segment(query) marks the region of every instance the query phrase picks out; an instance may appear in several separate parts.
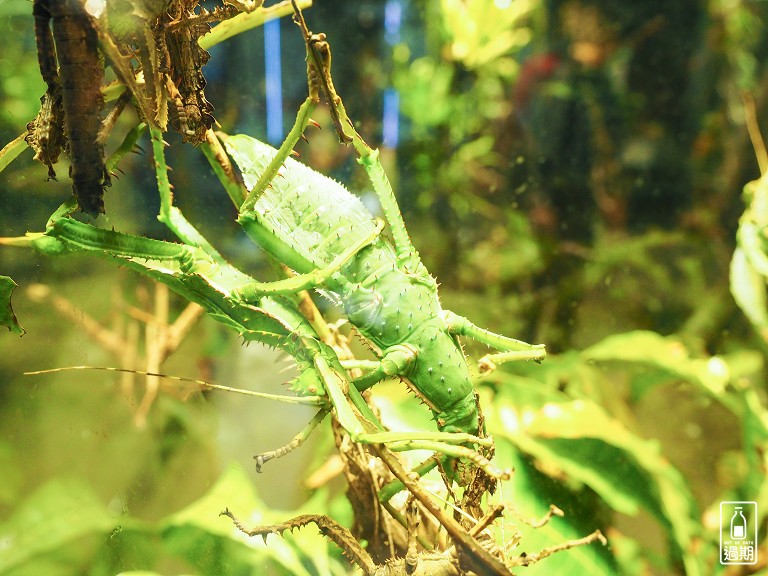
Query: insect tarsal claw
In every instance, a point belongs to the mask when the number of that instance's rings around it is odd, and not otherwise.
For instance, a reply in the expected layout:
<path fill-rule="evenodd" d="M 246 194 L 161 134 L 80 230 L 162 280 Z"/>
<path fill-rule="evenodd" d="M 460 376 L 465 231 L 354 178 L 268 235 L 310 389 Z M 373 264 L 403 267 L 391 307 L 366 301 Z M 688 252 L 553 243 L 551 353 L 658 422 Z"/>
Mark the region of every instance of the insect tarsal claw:
<path fill-rule="evenodd" d="M 493 361 L 488 357 L 491 355 L 487 355 L 478 360 L 478 367 L 482 375 L 487 375 L 495 371 L 497 367 Z"/>
<path fill-rule="evenodd" d="M 268 460 L 261 454 L 254 456 L 254 458 L 256 461 L 255 467 L 258 474 L 262 472 L 262 468 L 265 463 Z"/>

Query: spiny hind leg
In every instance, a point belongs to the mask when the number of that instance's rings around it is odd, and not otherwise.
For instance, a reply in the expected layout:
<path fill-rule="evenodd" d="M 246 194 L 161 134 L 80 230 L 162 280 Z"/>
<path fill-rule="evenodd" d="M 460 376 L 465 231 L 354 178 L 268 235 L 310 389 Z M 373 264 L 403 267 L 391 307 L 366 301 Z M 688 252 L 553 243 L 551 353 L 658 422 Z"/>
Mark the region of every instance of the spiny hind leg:
<path fill-rule="evenodd" d="M 303 290 L 308 290 L 324 284 L 330 277 L 346 265 L 363 248 L 373 242 L 383 229 L 384 223 L 378 218 L 376 228 L 366 237 L 353 244 L 335 258 L 328 266 L 316 269 L 311 272 L 272 282 L 252 282 L 238 289 L 235 296 L 246 301 L 254 301 L 265 295 L 288 294 L 294 294 Z"/>

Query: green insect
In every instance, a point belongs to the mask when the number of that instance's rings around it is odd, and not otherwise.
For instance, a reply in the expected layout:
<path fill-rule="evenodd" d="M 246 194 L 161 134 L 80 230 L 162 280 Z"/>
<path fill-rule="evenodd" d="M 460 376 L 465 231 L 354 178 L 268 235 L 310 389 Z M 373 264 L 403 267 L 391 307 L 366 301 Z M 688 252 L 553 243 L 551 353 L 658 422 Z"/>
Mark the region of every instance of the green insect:
<path fill-rule="evenodd" d="M 296 20 L 306 40 L 310 95 L 300 109 L 295 125 L 279 151 L 252 138 L 243 135 L 227 137 L 224 144 L 242 172 L 250 194 L 241 207 L 238 221 L 252 239 L 278 260 L 304 275 L 322 269 L 334 270 L 320 287 L 334 294 L 342 305 L 351 324 L 372 344 L 380 359 L 377 367 L 353 383 L 361 391 L 386 377 L 396 375 L 405 380 L 430 408 L 441 432 L 480 434 L 477 403 L 469 370 L 457 336 L 468 336 L 503 351 L 482 359 L 487 368 L 496 362 L 517 359 L 541 360 L 545 354 L 544 345 L 535 346 L 483 330 L 466 319 L 440 307 L 436 281 L 427 271 L 409 237 L 390 184 L 378 158 L 378 151 L 371 149 L 356 132 L 333 85 L 330 73 L 331 51 L 324 35 L 310 33 L 300 11 L 296 8 Z M 341 141 L 353 144 L 373 186 L 392 234 L 392 243 L 378 234 L 339 266 L 333 266 L 339 255 L 374 234 L 375 220 L 359 200 L 339 184 L 288 157 L 309 122 L 309 112 L 318 103 L 321 90 L 325 94 Z M 253 294 L 244 289 L 240 295 L 247 301 Z M 281 178 L 273 178 L 279 167 Z"/>
<path fill-rule="evenodd" d="M 422 449 L 439 451 L 456 458 L 467 458 L 496 476 L 504 476 L 479 454 L 460 444 L 490 445 L 490 441 L 467 434 L 451 434 L 438 432 L 402 433 L 387 431 L 370 409 L 356 388 L 349 383 L 345 370 L 331 347 L 324 343 L 291 296 L 310 281 L 314 284 L 320 282 L 378 236 L 381 227 L 374 226 L 369 236 L 362 238 L 335 259 L 331 266 L 306 275 L 271 283 L 260 283 L 228 263 L 184 217 L 178 209 L 172 206 L 161 132 L 150 128 L 161 199 L 161 218 L 183 243 L 171 243 L 98 228 L 67 217 L 77 207 L 72 199 L 50 217 L 45 233 L 31 234 L 19 239 L 7 239 L 2 243 L 33 247 L 48 255 L 86 253 L 106 257 L 167 285 L 182 296 L 203 306 L 210 316 L 235 330 L 245 341 L 256 341 L 285 350 L 295 359 L 300 374 L 291 386 L 300 398 L 264 394 L 263 396 L 289 402 L 316 405 L 319 412 L 288 445 L 257 456 L 257 467 L 298 447 L 333 408 L 343 426 L 355 440 L 370 443 L 387 443 L 394 450 Z"/>
<path fill-rule="evenodd" d="M 329 268 L 336 270 L 319 287 L 331 293 L 343 307 L 350 322 L 367 340 L 380 357 L 378 367 L 353 382 L 360 391 L 389 376 L 399 376 L 415 391 L 433 412 L 439 431 L 480 434 L 477 403 L 468 365 L 457 339 L 458 335 L 467 335 L 505 350 L 507 358 L 541 359 L 544 347 L 533 346 L 484 331 L 462 317 L 441 308 L 435 279 L 427 271 L 410 241 L 399 214 L 387 220 L 399 245 L 394 245 L 376 232 L 376 221 L 360 201 L 340 184 L 287 157 L 280 174 L 250 208 L 241 212 L 239 221 L 251 238 L 277 259 L 302 274 Z M 277 153 L 274 148 L 247 136 L 239 135 L 225 138 L 225 146 L 242 171 L 247 187 L 251 190 Z M 375 176 L 371 181 L 383 204 L 395 202 L 376 155 L 372 153 L 366 160 L 371 162 Z M 332 266 L 334 260 L 349 247 L 364 244 L 343 266 Z M 257 294 L 245 287 L 238 295 L 247 302 Z"/>
<path fill-rule="evenodd" d="M 384 443 L 394 450 L 427 449 L 455 459 L 468 459 L 498 478 L 505 476 L 469 446 L 491 446 L 491 440 L 482 436 L 478 408 L 467 362 L 457 340 L 459 336 L 470 336 L 501 351 L 480 360 L 485 367 L 513 359 L 543 359 L 544 346 L 534 346 L 481 329 L 464 318 L 440 307 L 436 282 L 426 270 L 410 240 L 388 180 L 375 152 L 355 132 L 330 78 L 330 50 L 324 36 L 309 33 L 297 8 L 297 18 L 306 38 L 310 91 L 285 142 L 277 151 L 247 136 L 231 136 L 224 143 L 240 168 L 251 191 L 246 194 L 227 176 L 216 138 L 209 132 L 206 153 L 239 210 L 238 221 L 257 244 L 299 275 L 275 282 L 258 282 L 229 264 L 173 205 L 161 131 L 150 128 L 161 206 L 159 219 L 174 232 L 182 244 L 164 242 L 97 228 L 68 217 L 75 205 L 66 202 L 49 220 L 46 232 L 5 243 L 31 245 L 48 254 L 83 252 L 107 257 L 166 284 L 182 296 L 203 306 L 211 316 L 237 331 L 243 338 L 282 348 L 295 358 L 300 374 L 292 387 L 305 402 L 319 406 L 317 416 L 286 446 L 257 457 L 258 466 L 298 446 L 331 409 L 354 441 L 373 444 Z M 341 141 L 353 144 L 380 200 L 393 242 L 381 236 L 382 226 L 344 187 L 288 158 L 305 129 L 322 91 L 326 94 Z M 343 306 L 351 324 L 371 343 L 379 358 L 369 371 L 351 383 L 332 348 L 322 341 L 295 301 L 296 293 L 313 287 L 335 296 Z M 383 427 L 359 393 L 389 375 L 403 378 L 433 411 L 439 430 L 434 432 L 391 432 Z M 138 129 L 128 136 L 124 151 L 142 131 Z"/>
<path fill-rule="evenodd" d="M 216 136 L 209 131 L 203 149 L 239 211 L 238 221 L 252 240 L 297 275 L 275 282 L 258 282 L 229 263 L 173 206 L 162 132 L 150 126 L 153 157 L 161 203 L 159 218 L 177 237 L 178 243 L 155 240 L 103 229 L 74 220 L 75 200 L 67 202 L 49 218 L 45 232 L 18 239 L 5 239 L 5 244 L 31 246 L 47 254 L 86 253 L 104 257 L 163 283 L 187 299 L 203 306 L 210 316 L 236 331 L 244 339 L 283 349 L 294 358 L 300 373 L 292 387 L 298 397 L 266 396 L 317 406 L 317 413 L 288 445 L 257 456 L 257 467 L 298 447 L 331 410 L 352 441 L 369 444 L 401 484 L 385 487 L 378 495 L 383 503 L 402 486 L 417 497 L 453 538 L 468 550 L 478 547 L 474 539 L 429 496 L 389 451 L 424 449 L 444 455 L 448 463 L 466 459 L 496 478 L 507 477 L 476 450 L 493 446 L 490 438 L 485 437 L 467 361 L 457 340 L 461 336 L 471 337 L 499 351 L 481 358 L 481 367 L 490 368 L 499 363 L 515 359 L 540 360 L 545 356 L 544 346 L 532 345 L 484 330 L 440 306 L 436 282 L 424 266 L 410 240 L 389 182 L 375 151 L 355 131 L 330 76 L 330 49 L 323 35 L 309 33 L 298 9 L 295 10 L 307 44 L 309 95 L 298 111 L 296 122 L 278 151 L 247 136 L 228 136 L 223 142 L 238 166 L 250 191 L 244 191 L 227 170 L 230 166 Z M 375 219 L 358 199 L 340 185 L 289 158 L 323 92 L 327 98 L 340 141 L 353 145 L 380 201 L 392 241 L 381 235 L 385 222 Z M 338 300 L 352 325 L 368 341 L 378 357 L 361 376 L 352 381 L 333 348 L 322 339 L 299 305 L 297 294 L 308 289 L 318 289 Z M 399 376 L 424 400 L 437 421 L 437 431 L 387 431 L 360 393 L 388 376 Z M 495 558 L 480 547 L 475 553 L 488 573 L 502 573 Z M 137 127 L 107 165 L 129 149 L 146 127 Z M 422 474 L 435 460 L 419 467 Z"/>

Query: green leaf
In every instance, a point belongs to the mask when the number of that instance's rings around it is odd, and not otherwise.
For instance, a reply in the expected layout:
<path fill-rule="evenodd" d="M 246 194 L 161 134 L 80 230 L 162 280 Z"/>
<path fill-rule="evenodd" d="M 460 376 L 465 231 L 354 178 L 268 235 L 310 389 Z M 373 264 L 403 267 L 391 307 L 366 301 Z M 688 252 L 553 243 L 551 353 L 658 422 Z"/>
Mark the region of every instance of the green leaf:
<path fill-rule="evenodd" d="M 231 37 L 256 27 L 261 26 L 264 22 L 285 16 L 292 13 L 293 9 L 290 4 L 280 3 L 267 7 L 263 6 L 251 12 L 243 12 L 234 17 L 224 21 L 215 26 L 210 32 L 200 38 L 198 42 L 202 49 L 207 49 Z M 305 9 L 311 7 L 311 0 L 298 0 L 299 9 Z"/>
<path fill-rule="evenodd" d="M 6 326 L 10 331 L 20 335 L 24 335 L 25 331 L 18 322 L 12 308 L 11 301 L 12 292 L 17 285 L 10 277 L 4 276 L 0 276 L 0 325 Z"/>
<path fill-rule="evenodd" d="M 615 510 L 635 516 L 641 509 L 649 510 L 665 527 L 671 539 L 678 547 L 689 574 L 700 574 L 700 569 L 691 551 L 700 531 L 695 501 L 682 476 L 662 455 L 657 442 L 642 439 L 631 432 L 619 421 L 611 417 L 592 401 L 584 399 L 571 400 L 562 395 L 559 401 L 549 401 L 539 405 L 523 405 L 514 390 L 514 385 L 502 387 L 503 392 L 493 401 L 494 417 L 489 419 L 489 430 L 497 439 L 505 438 L 524 452 L 536 458 L 544 469 L 558 476 L 564 474 L 568 481 L 587 485 Z"/>
<path fill-rule="evenodd" d="M 768 335 L 768 311 L 765 278 L 756 271 L 741 248 L 737 247 L 733 255 L 730 270 L 730 286 L 731 292 L 738 306 L 764 338 Z"/>
<path fill-rule="evenodd" d="M 505 518 L 503 528 L 506 542 L 512 541 L 511 531 L 520 531 L 520 544 L 510 553 L 510 557 L 524 552 L 529 555 L 576 538 L 582 538 L 597 529 L 594 511 L 595 501 L 579 491 L 571 491 L 539 471 L 530 459 L 526 457 L 509 442 L 498 441 L 496 456 L 501 466 L 515 469 L 512 479 L 501 487 L 506 492 L 512 484 L 517 515 L 527 520 L 537 520 L 545 514 L 553 503 L 566 512 L 563 518 L 552 517 L 544 526 L 534 528 L 521 521 L 514 522 L 512 527 Z M 553 555 L 523 569 L 526 575 L 581 574 L 613 576 L 618 573 L 617 566 L 610 550 L 597 542 L 586 546 L 579 546 Z"/>
<path fill-rule="evenodd" d="M 766 249 L 762 229 L 748 218 L 742 218 L 739 227 L 737 235 L 737 242 L 738 248 L 743 252 L 752 268 L 763 277 L 768 277 L 768 255 L 766 255 Z"/>
<path fill-rule="evenodd" d="M 718 398 L 722 398 L 725 387 L 731 377 L 727 363 L 721 358 L 717 356 L 699 359 L 692 358 L 684 344 L 674 338 L 661 336 L 657 333 L 649 331 L 634 331 L 608 337 L 582 352 L 582 357 L 588 361 L 632 363 L 652 367 L 666 372 L 683 380 L 699 385 L 706 391 Z"/>
<path fill-rule="evenodd" d="M 140 571 L 134 571 L 120 572 L 115 576 L 165 576 L 158 572 L 150 571 L 138 570 Z M 178 575 L 180 576 L 184 576 L 186 575 Z M 187 575 L 188 576 L 192 575 Z"/>
<path fill-rule="evenodd" d="M 4 146 L 0 152 L 0 173 L 16 158 L 27 148 L 27 144 L 25 140 L 26 133 L 23 133 Z"/>
<path fill-rule="evenodd" d="M 263 567 L 265 562 L 270 560 L 284 568 L 287 574 L 302 576 L 344 573 L 343 564 L 331 557 L 331 546 L 312 525 L 302 530 L 295 540 L 289 533 L 284 537 L 275 534 L 268 537 L 268 542 L 260 537 L 249 537 L 234 526 L 230 519 L 219 514 L 228 507 L 247 527 L 284 522 L 304 511 L 272 511 L 258 496 L 250 479 L 241 467 L 233 466 L 226 470 L 209 492 L 192 504 L 167 518 L 162 524 L 164 541 L 172 551 L 183 556 L 203 574 L 217 574 L 223 566 Z M 304 506 L 316 514 L 325 494 L 319 493 Z"/>
<path fill-rule="evenodd" d="M 71 562 L 70 571 L 85 557 L 90 553 L 89 547 L 84 545 L 86 537 L 98 536 L 91 543 L 95 545 L 111 532 L 117 522 L 88 486 L 78 479 L 67 479 L 57 478 L 44 485 L 21 504 L 9 521 L 0 526 L 0 573 L 5 574 L 13 570 L 21 570 L 13 574 L 50 574 L 55 569 L 67 571 L 60 565 Z M 47 566 L 43 571 L 41 564 Z"/>

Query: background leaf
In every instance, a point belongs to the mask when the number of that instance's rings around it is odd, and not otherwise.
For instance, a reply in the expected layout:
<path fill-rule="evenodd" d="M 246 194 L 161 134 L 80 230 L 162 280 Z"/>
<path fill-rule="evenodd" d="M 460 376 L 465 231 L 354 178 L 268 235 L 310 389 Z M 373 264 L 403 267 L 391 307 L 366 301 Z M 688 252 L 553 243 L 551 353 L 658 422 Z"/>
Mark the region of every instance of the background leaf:
<path fill-rule="evenodd" d="M 18 322 L 11 305 L 11 298 L 13 290 L 17 285 L 10 277 L 4 276 L 0 276 L 0 325 L 7 327 L 10 331 L 20 335 L 24 335 L 25 331 Z"/>

